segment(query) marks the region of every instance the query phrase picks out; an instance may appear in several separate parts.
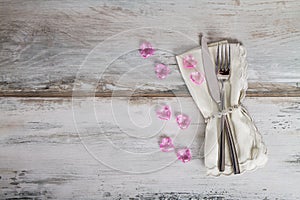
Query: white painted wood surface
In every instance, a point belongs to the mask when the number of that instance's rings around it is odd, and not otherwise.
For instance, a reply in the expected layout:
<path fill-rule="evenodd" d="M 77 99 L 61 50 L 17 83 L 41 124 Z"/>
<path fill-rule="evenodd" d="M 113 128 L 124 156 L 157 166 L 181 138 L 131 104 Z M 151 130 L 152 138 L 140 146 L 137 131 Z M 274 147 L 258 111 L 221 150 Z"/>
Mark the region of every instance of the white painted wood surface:
<path fill-rule="evenodd" d="M 67 1 L 0 0 L 0 199 L 149 199 L 300 199 L 299 187 L 300 129 L 300 69 L 299 65 L 300 31 L 300 2 L 296 0 L 275 1 L 271 0 L 235 0 L 223 2 L 203 0 L 197 1 L 111 1 L 107 0 Z M 249 89 L 245 104 L 254 118 L 268 148 L 270 160 L 265 168 L 240 176 L 221 178 L 206 177 L 203 162 L 203 137 L 205 125 L 180 76 L 174 56 L 198 45 L 201 32 L 208 36 L 213 41 L 222 38 L 230 38 L 240 40 L 247 47 L 249 67 Z M 183 132 L 176 128 L 174 120 L 164 125 L 154 117 L 154 107 L 163 102 L 171 103 L 176 111 L 181 109 L 193 117 L 191 128 Z M 159 134 L 177 135 L 175 142 L 179 146 L 191 145 L 194 160 L 186 164 L 175 162 L 173 153 L 165 154 L 158 152 Z M 151 41 L 157 50 L 155 56 L 147 60 L 141 59 L 137 52 L 141 40 Z M 158 81 L 153 71 L 153 63 L 159 61 L 168 64 L 173 71 L 165 81 Z M 89 96 L 97 96 L 93 105 L 89 98 L 71 100 L 73 86 L 84 86 L 80 92 Z M 110 143 L 123 149 L 111 148 Z"/>
<path fill-rule="evenodd" d="M 146 87 L 140 88 L 136 93 L 150 94 L 157 93 L 164 93 L 171 94 L 170 90 L 176 91 L 181 94 L 187 96 L 188 92 L 181 79 L 174 58 L 174 53 L 181 53 L 199 44 L 199 34 L 204 33 L 214 40 L 221 38 L 234 38 L 242 42 L 248 50 L 250 93 L 254 96 L 299 96 L 299 89 L 300 69 L 299 65 L 300 31 L 299 17 L 300 2 L 296 0 L 272 1 L 243 1 L 237 0 L 224 2 L 200 1 L 104 1 L 55 1 L 39 2 L 27 0 L 25 1 L 2 1 L 0 9 L 1 37 L 0 62 L 0 92 L 2 96 L 69 96 L 79 67 L 94 47 L 99 47 L 98 51 L 93 55 L 95 67 L 103 69 L 107 68 L 96 91 L 98 96 L 109 94 L 113 91 L 130 91 L 137 86 L 146 83 Z M 149 74 L 153 69 L 153 60 L 160 60 L 170 65 L 173 71 L 171 77 L 162 84 L 158 84 L 153 73 Z M 146 61 L 140 58 L 136 51 L 141 40 L 150 40 L 159 50 L 155 57 Z M 119 77 L 125 73 L 128 78 L 120 82 Z M 145 82 L 145 73 L 150 75 Z M 102 44 L 106 44 L 105 48 L 100 48 Z"/>
<path fill-rule="evenodd" d="M 0 170 L 1 182 L 0 198 L 36 198 L 111 199 L 116 199 L 120 196 L 125 199 L 148 199 L 145 197 L 158 198 L 164 196 L 174 197 L 182 195 L 183 200 L 189 197 L 212 199 L 296 199 L 300 198 L 299 190 L 300 178 L 299 172 L 300 120 L 300 109 L 299 98 L 247 98 L 245 104 L 249 110 L 262 134 L 268 148 L 270 158 L 266 167 L 240 176 L 216 178 L 206 176 L 206 170 L 203 164 L 203 153 L 202 149 L 204 129 L 205 124 L 191 97 L 180 98 L 139 98 L 129 101 L 125 98 L 96 98 L 95 103 L 95 109 L 100 121 L 96 122 L 89 112 L 90 106 L 84 103 L 74 103 L 72 112 L 72 99 L 50 98 L 1 98 L 0 147 L 1 166 Z M 191 128 L 181 132 L 175 124 L 174 119 L 164 125 L 154 116 L 155 105 L 166 103 L 172 105 L 174 111 L 179 111 L 181 106 L 183 112 L 187 113 L 193 117 Z M 177 135 L 175 142 L 177 146 L 191 145 L 194 160 L 186 164 L 176 161 L 174 153 L 163 153 L 158 151 L 158 139 L 161 134 Z M 76 121 L 80 136 L 87 148 L 83 146 L 74 127 L 73 111 L 81 113 L 81 121 Z M 144 130 L 153 131 L 154 136 L 147 139 L 138 138 L 146 135 L 140 131 L 142 126 L 148 127 Z M 121 153 L 110 148 L 111 142 L 128 153 Z M 108 166 L 103 165 L 93 158 L 87 149 L 103 162 Z M 111 105 L 115 108 L 122 108 L 113 112 Z M 112 114 L 121 115 L 114 119 Z M 135 174 L 133 173 L 155 171 L 147 173 Z M 130 115 L 132 120 L 127 121 Z M 157 131 L 158 127 L 164 130 Z"/>

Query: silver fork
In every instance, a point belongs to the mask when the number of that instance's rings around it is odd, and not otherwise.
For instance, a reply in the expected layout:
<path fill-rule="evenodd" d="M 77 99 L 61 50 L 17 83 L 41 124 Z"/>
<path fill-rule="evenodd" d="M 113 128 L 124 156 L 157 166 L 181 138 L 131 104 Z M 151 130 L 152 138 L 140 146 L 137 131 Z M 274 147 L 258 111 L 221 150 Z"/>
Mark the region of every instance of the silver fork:
<path fill-rule="evenodd" d="M 219 166 L 218 166 L 220 171 L 224 171 L 225 169 L 225 134 L 227 135 L 227 139 L 229 147 L 230 155 L 235 175 L 240 173 L 237 155 L 231 129 L 230 124 L 228 119 L 228 115 L 222 115 L 221 117 L 220 130 L 221 130 L 220 135 L 219 162 Z M 216 72 L 218 80 L 221 82 L 221 92 L 220 97 L 221 95 L 220 109 L 221 111 L 225 109 L 224 101 L 225 93 L 224 83 L 229 79 L 230 75 L 231 55 L 230 48 L 230 44 L 225 43 L 227 44 L 222 44 L 217 46 Z"/>

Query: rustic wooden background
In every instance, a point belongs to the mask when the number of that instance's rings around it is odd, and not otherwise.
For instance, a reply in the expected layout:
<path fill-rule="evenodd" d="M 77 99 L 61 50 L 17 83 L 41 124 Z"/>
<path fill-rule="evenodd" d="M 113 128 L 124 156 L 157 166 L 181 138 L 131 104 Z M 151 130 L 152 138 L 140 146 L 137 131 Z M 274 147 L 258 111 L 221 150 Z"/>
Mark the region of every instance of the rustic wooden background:
<path fill-rule="evenodd" d="M 135 1 L 113 1 L 105 0 L 67 1 L 1 0 L 0 5 L 0 181 L 0 199 L 7 199 L 197 199 L 300 199 L 300 68 L 299 64 L 300 42 L 300 2 L 296 0 L 272 0 L 192 1 Z M 268 147 L 269 161 L 266 167 L 240 176 L 215 178 L 206 176 L 203 160 L 204 121 L 192 100 L 179 74 L 174 55 L 197 46 L 200 34 L 208 35 L 211 40 L 222 38 L 232 38 L 240 40 L 248 50 L 249 74 L 249 88 L 247 97 L 244 103 L 253 117 Z M 176 137 L 176 144 L 180 146 L 192 144 L 193 160 L 186 164 L 172 161 L 175 155 L 159 153 L 157 142 L 160 131 L 157 127 L 162 128 L 162 132 Z M 184 132 L 180 132 L 172 121 L 162 125 L 153 115 L 156 106 L 161 103 L 169 103 L 176 110 L 182 110 L 193 117 L 192 126 Z M 136 51 L 142 39 L 150 41 L 158 48 L 156 55 L 150 59 L 142 60 Z M 173 69 L 171 75 L 165 81 L 158 81 L 153 72 L 153 63 L 159 60 L 167 64 Z M 122 154 L 109 147 L 107 138 L 117 147 L 132 153 Z M 77 88 L 75 96 L 72 88 Z"/>

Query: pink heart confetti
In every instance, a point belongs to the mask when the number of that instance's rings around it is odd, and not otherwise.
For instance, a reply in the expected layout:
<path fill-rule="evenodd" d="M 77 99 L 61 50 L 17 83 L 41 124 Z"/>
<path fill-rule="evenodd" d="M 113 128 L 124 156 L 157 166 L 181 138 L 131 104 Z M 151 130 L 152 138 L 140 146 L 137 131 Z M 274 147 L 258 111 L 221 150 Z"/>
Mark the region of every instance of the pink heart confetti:
<path fill-rule="evenodd" d="M 192 72 L 190 75 L 190 77 L 191 81 L 197 85 L 200 85 L 204 82 L 205 78 L 203 74 L 199 72 Z"/>
<path fill-rule="evenodd" d="M 180 160 L 184 163 L 188 162 L 190 161 L 192 157 L 191 150 L 188 148 L 182 148 L 184 149 L 179 149 L 177 152 L 177 156 L 178 160 Z"/>
<path fill-rule="evenodd" d="M 157 64 L 155 67 L 156 76 L 160 79 L 165 79 L 167 77 L 170 72 L 171 71 L 169 67 L 163 64 Z"/>
<path fill-rule="evenodd" d="M 170 120 L 171 116 L 171 109 L 168 105 L 164 105 L 166 106 L 162 106 L 158 111 L 157 109 L 156 113 L 158 117 L 159 118 L 163 120 Z"/>
<path fill-rule="evenodd" d="M 169 137 L 166 137 L 162 138 L 162 139 L 160 143 L 160 147 L 161 151 L 165 152 L 169 152 L 173 150 L 174 150 L 174 145 L 172 139 Z"/>
<path fill-rule="evenodd" d="M 195 68 L 197 64 L 197 62 L 193 56 L 194 55 L 189 54 L 191 55 L 188 55 L 183 58 L 183 66 L 186 68 Z"/>
<path fill-rule="evenodd" d="M 191 122 L 191 118 L 190 120 L 189 116 L 182 114 L 176 116 L 176 121 L 180 128 L 180 129 L 184 129 L 188 128 Z"/>
<path fill-rule="evenodd" d="M 148 57 L 153 55 L 155 51 L 151 44 L 148 42 L 143 42 L 140 47 L 139 51 L 141 56 L 144 58 L 148 58 Z"/>

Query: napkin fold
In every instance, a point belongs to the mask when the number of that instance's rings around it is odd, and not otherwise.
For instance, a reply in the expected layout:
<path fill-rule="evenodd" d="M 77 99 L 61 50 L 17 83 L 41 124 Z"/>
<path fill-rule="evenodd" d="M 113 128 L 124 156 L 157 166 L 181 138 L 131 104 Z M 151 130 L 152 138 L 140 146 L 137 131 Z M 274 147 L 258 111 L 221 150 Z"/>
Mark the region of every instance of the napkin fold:
<path fill-rule="evenodd" d="M 225 90 L 225 109 L 228 113 L 231 126 L 239 163 L 240 171 L 242 173 L 262 167 L 267 163 L 267 150 L 261 136 L 248 112 L 242 104 L 243 99 L 245 98 L 246 92 L 248 86 L 247 81 L 247 70 L 246 51 L 244 47 L 238 43 L 230 43 L 231 57 L 231 70 L 229 80 L 224 84 Z M 228 147 L 227 140 L 225 140 L 225 172 L 220 172 L 218 168 L 219 148 L 219 144 L 218 140 L 220 132 L 220 118 L 219 109 L 217 104 L 210 95 L 207 83 L 205 80 L 201 85 L 194 84 L 190 78 L 190 73 L 197 71 L 204 74 L 201 48 L 200 47 L 176 56 L 177 62 L 179 66 L 181 74 L 185 82 L 194 101 L 206 120 L 204 155 L 205 166 L 206 166 L 208 175 L 216 176 L 223 175 L 229 175 L 233 174 L 233 170 Z M 197 62 L 196 68 L 185 68 L 183 65 L 184 56 L 192 55 Z M 215 61 L 217 50 L 217 44 L 212 44 L 208 48 L 211 56 Z"/>

